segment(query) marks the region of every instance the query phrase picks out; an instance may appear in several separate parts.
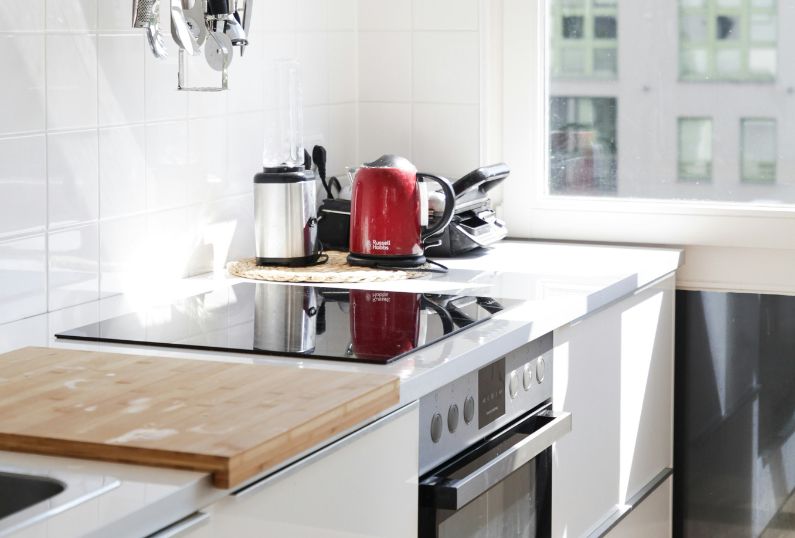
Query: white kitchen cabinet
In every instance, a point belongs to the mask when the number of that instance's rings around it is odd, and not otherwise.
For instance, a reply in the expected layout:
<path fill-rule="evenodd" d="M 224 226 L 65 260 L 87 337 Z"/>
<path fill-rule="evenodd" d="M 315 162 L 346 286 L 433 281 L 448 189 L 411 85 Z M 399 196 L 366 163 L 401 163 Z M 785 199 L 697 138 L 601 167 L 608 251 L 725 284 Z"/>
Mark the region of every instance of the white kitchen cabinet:
<path fill-rule="evenodd" d="M 672 508 L 672 477 L 669 477 L 636 508 L 632 511 L 611 530 L 605 537 L 610 538 L 666 538 L 672 536 L 672 522 L 670 515 Z"/>
<path fill-rule="evenodd" d="M 298 463 L 246 492 L 231 495 L 203 510 L 209 516 L 203 524 L 179 534 L 180 538 L 206 538 L 226 536 L 245 537 L 313 538 L 410 537 L 417 535 L 418 424 L 419 412 L 416 403 L 392 414 L 313 455 L 310 460 Z"/>
<path fill-rule="evenodd" d="M 633 295 L 554 332 L 554 366 L 553 401 L 556 409 L 572 412 L 572 432 L 556 443 L 553 451 L 552 536 L 572 538 L 589 535 L 613 515 L 662 471 L 672 465 L 673 429 L 673 355 L 675 278 L 671 276 L 639 291 Z M 671 520 L 670 506 L 665 513 L 657 516 Z"/>

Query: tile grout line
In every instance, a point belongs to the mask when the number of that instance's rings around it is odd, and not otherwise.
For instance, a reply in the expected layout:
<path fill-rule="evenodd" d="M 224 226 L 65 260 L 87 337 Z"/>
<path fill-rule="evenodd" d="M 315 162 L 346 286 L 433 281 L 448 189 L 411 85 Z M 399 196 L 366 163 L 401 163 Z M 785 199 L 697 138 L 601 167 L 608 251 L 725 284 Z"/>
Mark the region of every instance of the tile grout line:
<path fill-rule="evenodd" d="M 49 122 L 48 116 L 49 110 L 48 96 L 49 78 L 47 75 L 48 59 L 47 47 L 49 38 L 46 32 L 47 12 L 47 2 L 44 2 L 44 14 L 43 27 L 45 31 L 42 35 L 44 43 L 43 51 L 44 59 L 44 127 L 45 149 L 45 206 L 46 210 L 45 219 L 44 244 L 45 252 L 45 314 L 50 313 L 50 197 L 50 151 Z M 49 316 L 48 318 L 48 334 L 49 332 Z"/>
<path fill-rule="evenodd" d="M 96 46 L 96 69 L 95 73 L 96 81 L 96 93 L 97 97 L 96 106 L 97 121 L 96 128 L 96 133 L 97 165 L 96 174 L 97 194 L 96 201 L 97 205 L 96 244 L 96 268 L 97 274 L 96 297 L 98 301 L 101 297 L 101 290 L 102 286 L 101 273 L 101 250 L 102 228 L 101 224 L 102 210 L 101 198 L 102 194 L 101 173 L 101 147 L 99 126 L 100 122 L 100 57 L 101 53 L 100 46 L 100 40 L 99 7 L 101 0 L 96 3 L 95 7 L 96 27 L 94 30 L 94 35 Z"/>

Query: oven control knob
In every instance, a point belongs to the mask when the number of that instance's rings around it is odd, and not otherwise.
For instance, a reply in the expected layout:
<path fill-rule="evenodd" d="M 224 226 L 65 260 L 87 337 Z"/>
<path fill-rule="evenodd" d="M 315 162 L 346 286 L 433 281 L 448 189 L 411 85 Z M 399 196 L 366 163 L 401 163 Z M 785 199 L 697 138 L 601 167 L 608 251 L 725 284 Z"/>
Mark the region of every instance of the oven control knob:
<path fill-rule="evenodd" d="M 438 443 L 441 437 L 443 428 L 443 421 L 442 417 L 439 413 L 435 413 L 432 418 L 431 423 L 431 428 L 430 432 L 433 443 Z"/>
<path fill-rule="evenodd" d="M 525 391 L 530 390 L 532 384 L 533 376 L 533 369 L 531 363 L 526 363 L 523 368 L 523 387 Z"/>
<path fill-rule="evenodd" d="M 465 423 L 467 424 L 471 423 L 474 417 L 475 407 L 474 397 L 468 395 L 464 402 L 464 406 L 463 415 Z"/>
<path fill-rule="evenodd" d="M 447 424 L 449 433 L 454 433 L 458 427 L 459 419 L 459 409 L 456 404 L 452 404 L 448 409 Z"/>
<path fill-rule="evenodd" d="M 516 370 L 511 372 L 509 382 L 509 391 L 511 399 L 515 399 L 518 395 L 519 387 L 519 378 L 518 374 Z"/>
<path fill-rule="evenodd" d="M 544 381 L 545 371 L 545 361 L 543 357 L 541 357 L 537 360 L 536 369 L 536 376 L 538 383 L 542 383 Z"/>

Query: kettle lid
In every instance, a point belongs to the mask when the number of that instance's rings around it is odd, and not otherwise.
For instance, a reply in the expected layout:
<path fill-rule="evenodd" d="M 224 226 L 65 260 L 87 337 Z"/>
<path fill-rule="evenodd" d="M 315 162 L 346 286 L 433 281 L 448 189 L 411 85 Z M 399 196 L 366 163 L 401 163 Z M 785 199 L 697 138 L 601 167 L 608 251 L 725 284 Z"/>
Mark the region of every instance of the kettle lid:
<path fill-rule="evenodd" d="M 369 168 L 391 168 L 416 172 L 417 170 L 415 166 L 406 158 L 389 154 L 391 155 L 383 155 L 378 159 L 369 163 L 366 163 L 362 166 Z"/>

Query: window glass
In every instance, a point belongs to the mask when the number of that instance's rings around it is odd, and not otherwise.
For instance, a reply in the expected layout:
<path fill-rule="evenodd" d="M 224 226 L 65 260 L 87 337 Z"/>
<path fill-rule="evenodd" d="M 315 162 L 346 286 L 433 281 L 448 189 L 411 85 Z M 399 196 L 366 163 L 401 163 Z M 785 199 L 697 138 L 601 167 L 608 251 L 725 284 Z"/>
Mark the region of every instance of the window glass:
<path fill-rule="evenodd" d="M 618 67 L 616 58 L 618 35 L 617 0 L 552 0 L 551 7 L 554 23 L 551 27 L 551 40 L 552 76 L 561 79 L 615 79 Z"/>
<path fill-rule="evenodd" d="M 741 145 L 742 165 L 742 180 L 748 182 L 772 183 L 776 181 L 777 157 L 777 127 L 775 119 L 743 119 L 741 125 L 742 141 Z"/>
<path fill-rule="evenodd" d="M 600 195 L 614 194 L 616 190 L 616 119 L 617 107 L 615 98 L 565 97 L 554 97 L 551 103 L 551 113 L 552 121 L 550 137 L 551 173 L 551 181 L 550 186 L 553 193 Z"/>
<path fill-rule="evenodd" d="M 678 176 L 681 181 L 710 181 L 712 177 L 712 120 L 707 118 L 680 118 L 678 124 Z"/>
<path fill-rule="evenodd" d="M 548 0 L 550 21 L 549 140 L 549 195 L 559 195 L 749 202 L 757 201 L 795 203 L 795 177 L 785 177 L 795 169 L 795 153 L 786 151 L 789 141 L 795 140 L 795 97 L 788 81 L 795 80 L 795 51 L 777 42 L 790 22 L 795 23 L 795 6 L 771 0 Z M 563 38 L 566 25 L 572 26 L 566 33 L 578 38 Z M 571 17 L 577 23 L 563 23 Z"/>

